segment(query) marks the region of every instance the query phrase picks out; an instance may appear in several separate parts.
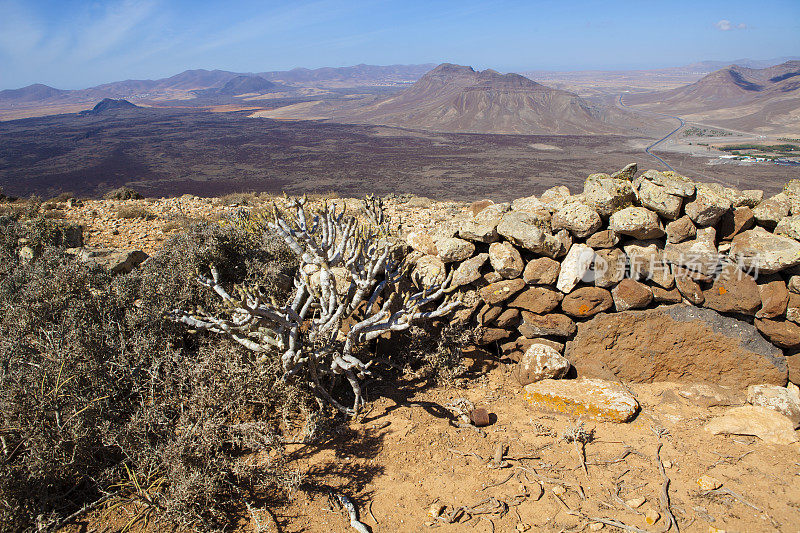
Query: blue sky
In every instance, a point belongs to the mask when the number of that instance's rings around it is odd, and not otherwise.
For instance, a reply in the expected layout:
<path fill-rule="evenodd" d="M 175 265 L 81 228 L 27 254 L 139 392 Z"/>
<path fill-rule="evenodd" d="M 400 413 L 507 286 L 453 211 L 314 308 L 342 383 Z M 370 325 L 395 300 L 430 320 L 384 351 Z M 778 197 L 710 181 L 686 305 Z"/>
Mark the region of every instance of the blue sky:
<path fill-rule="evenodd" d="M 800 54 L 800 0 L 591 1 L 437 0 L 293 1 L 116 0 L 108 1 L 38 0 L 0 0 L 0 88 L 12 88 L 39 82 L 61 88 L 80 88 L 117 80 L 166 77 L 194 67 L 250 72 L 358 64 L 435 63 L 446 61 L 502 71 L 655 68 L 681 65 L 701 60 L 760 59 Z"/>

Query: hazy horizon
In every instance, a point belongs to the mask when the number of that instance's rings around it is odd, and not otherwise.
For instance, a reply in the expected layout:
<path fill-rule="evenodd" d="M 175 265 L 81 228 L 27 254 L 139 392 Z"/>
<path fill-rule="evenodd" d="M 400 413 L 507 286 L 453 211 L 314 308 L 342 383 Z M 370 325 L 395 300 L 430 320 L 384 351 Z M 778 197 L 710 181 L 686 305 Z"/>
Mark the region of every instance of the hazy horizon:
<path fill-rule="evenodd" d="M 87 5 L 75 0 L 59 2 L 48 0 L 0 0 L 0 89 L 40 83 L 63 89 L 78 89 L 126 79 L 158 79 L 196 68 L 251 72 L 372 64 L 378 65 L 452 62 L 507 72 L 534 70 L 630 70 L 675 67 L 702 61 L 731 61 L 739 58 L 764 59 L 800 55 L 800 3 L 784 0 L 766 0 L 757 11 L 746 1 L 673 2 L 657 8 L 623 1 L 525 2 L 514 0 L 443 2 L 435 3 L 382 1 L 336 2 L 329 0 L 291 2 L 231 2 L 221 9 L 211 2 L 124 0 Z"/>

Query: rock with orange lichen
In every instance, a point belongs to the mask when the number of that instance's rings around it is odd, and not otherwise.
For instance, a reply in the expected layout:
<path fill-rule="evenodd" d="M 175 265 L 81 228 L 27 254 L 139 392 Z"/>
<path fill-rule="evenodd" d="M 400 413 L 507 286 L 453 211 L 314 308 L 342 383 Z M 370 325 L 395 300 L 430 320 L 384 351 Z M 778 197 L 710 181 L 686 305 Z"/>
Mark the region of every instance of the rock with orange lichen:
<path fill-rule="evenodd" d="M 534 409 L 603 421 L 622 423 L 627 422 L 634 418 L 639 409 L 639 404 L 627 390 L 617 383 L 596 379 L 582 379 L 573 380 L 556 380 L 548 379 L 526 385 L 524 389 L 524 398 Z"/>

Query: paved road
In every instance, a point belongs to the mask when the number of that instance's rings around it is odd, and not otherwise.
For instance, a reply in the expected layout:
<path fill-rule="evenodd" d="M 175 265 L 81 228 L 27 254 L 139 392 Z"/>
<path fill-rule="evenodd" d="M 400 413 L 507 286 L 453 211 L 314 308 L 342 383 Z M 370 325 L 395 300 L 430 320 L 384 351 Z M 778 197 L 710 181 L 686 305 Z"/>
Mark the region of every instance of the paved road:
<path fill-rule="evenodd" d="M 679 121 L 680 125 L 663 137 L 645 148 L 645 152 L 653 157 L 663 164 L 668 170 L 675 171 L 668 163 L 658 156 L 652 153 L 651 149 L 662 143 L 685 126 L 685 122 L 682 118 L 661 113 L 640 110 L 631 108 L 623 103 L 622 96 L 620 93 L 619 100 L 620 107 L 628 108 L 641 113 L 649 113 L 657 115 L 675 119 Z"/>

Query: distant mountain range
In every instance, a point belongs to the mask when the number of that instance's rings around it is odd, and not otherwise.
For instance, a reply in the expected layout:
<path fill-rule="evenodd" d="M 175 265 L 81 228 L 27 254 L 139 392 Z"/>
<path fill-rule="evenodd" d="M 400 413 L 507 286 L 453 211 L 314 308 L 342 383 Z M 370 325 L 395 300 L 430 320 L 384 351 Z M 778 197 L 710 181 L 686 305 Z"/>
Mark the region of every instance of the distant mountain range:
<path fill-rule="evenodd" d="M 574 94 L 544 86 L 518 74 L 501 74 L 493 70 L 477 71 L 470 67 L 445 63 L 428 72 L 410 87 L 397 95 L 371 102 L 305 102 L 265 112 L 257 112 L 256 116 L 287 119 L 325 119 L 335 122 L 359 124 L 375 124 L 439 132 L 523 134 L 545 133 L 572 134 L 620 133 L 625 129 L 620 127 L 627 115 L 619 109 L 594 106 Z"/>
<path fill-rule="evenodd" d="M 724 127 L 756 133 L 768 133 L 782 130 L 800 132 L 800 61 L 794 60 L 778 65 L 757 69 L 734 65 L 712 72 L 695 83 L 671 90 L 629 95 L 625 97 L 625 103 L 681 116 L 695 122 L 706 122 Z"/>
<path fill-rule="evenodd" d="M 208 89 L 220 89 L 214 92 L 200 93 L 205 96 L 271 92 L 287 89 L 280 84 L 309 87 L 352 87 L 411 83 L 436 65 L 430 64 L 420 65 L 391 65 L 387 66 L 359 65 L 349 67 L 289 70 L 258 73 L 241 73 L 219 70 L 189 70 L 170 77 L 154 80 L 128 80 L 104 84 L 84 89 L 72 90 L 62 90 L 39 84 L 32 85 L 18 89 L 0 91 L 0 107 L 19 105 L 89 102 L 109 98 L 167 99 L 184 97 L 194 91 L 202 91 Z M 236 92 L 250 83 L 253 90 Z M 257 88 L 253 83 L 260 84 Z"/>

